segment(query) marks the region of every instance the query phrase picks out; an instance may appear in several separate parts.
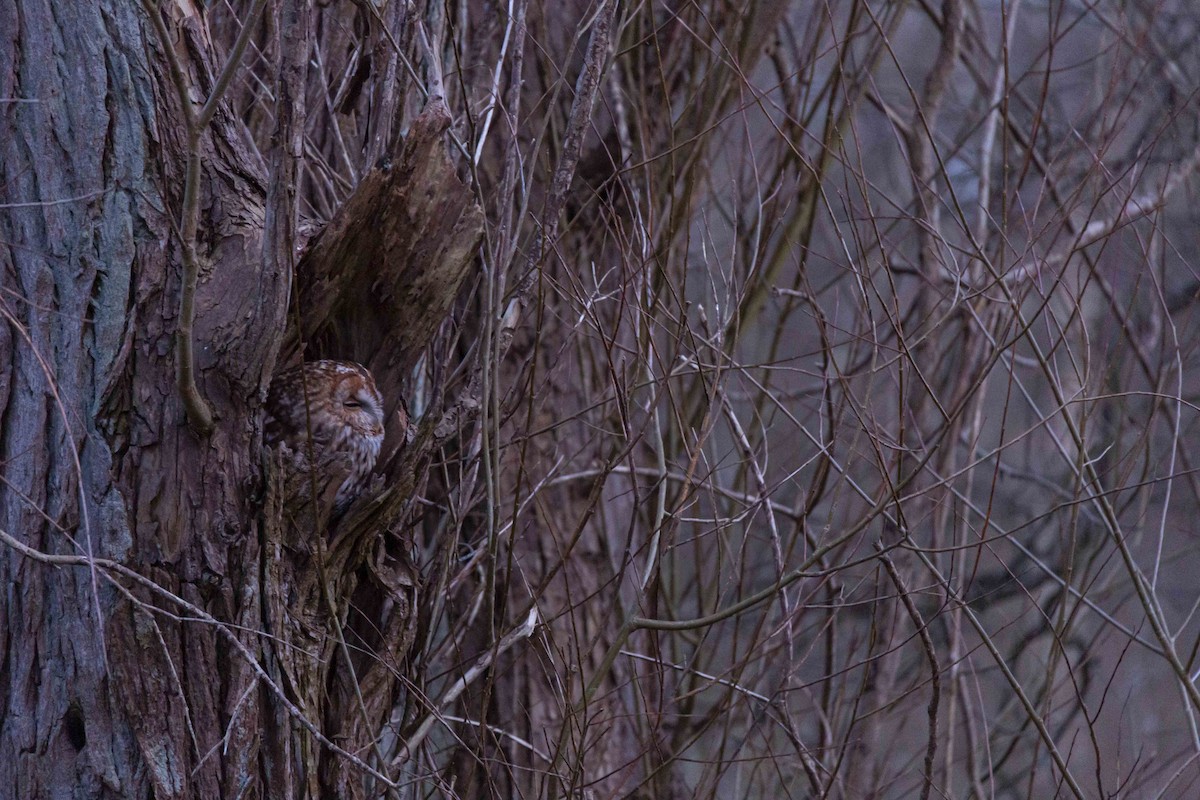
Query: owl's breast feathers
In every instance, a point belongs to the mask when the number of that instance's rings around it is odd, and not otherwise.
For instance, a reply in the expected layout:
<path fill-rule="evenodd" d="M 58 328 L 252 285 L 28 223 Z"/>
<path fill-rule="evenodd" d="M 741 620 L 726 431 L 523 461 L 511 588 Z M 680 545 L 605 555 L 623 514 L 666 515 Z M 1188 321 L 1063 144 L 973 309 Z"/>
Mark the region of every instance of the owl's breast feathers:
<path fill-rule="evenodd" d="M 314 361 L 285 372 L 275 378 L 267 396 L 264 441 L 269 446 L 285 445 L 293 454 L 290 464 L 293 471 L 306 473 L 315 467 L 318 472 L 326 472 L 336 462 L 348 467 L 350 471 L 332 470 L 346 476 L 337 490 L 334 513 L 342 512 L 366 485 L 377 460 L 384 433 L 382 400 L 371 373 L 358 363 L 337 361 Z"/>

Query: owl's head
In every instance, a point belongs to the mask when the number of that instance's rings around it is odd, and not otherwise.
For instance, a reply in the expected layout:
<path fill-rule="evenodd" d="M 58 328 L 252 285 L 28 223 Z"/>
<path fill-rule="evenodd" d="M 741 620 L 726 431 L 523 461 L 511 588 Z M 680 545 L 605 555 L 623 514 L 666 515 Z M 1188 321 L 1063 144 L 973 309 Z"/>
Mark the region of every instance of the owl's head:
<path fill-rule="evenodd" d="M 372 436 L 382 436 L 384 429 L 384 415 L 381 396 L 370 373 L 360 365 L 349 362 L 327 362 L 333 375 L 330 411 L 347 425 L 363 435 Z"/>

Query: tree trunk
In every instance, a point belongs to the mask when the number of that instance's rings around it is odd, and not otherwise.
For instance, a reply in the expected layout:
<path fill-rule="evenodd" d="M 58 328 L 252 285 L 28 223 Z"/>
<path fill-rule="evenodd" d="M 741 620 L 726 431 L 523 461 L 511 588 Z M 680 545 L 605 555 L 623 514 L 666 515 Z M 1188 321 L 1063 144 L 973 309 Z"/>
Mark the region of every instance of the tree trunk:
<path fill-rule="evenodd" d="M 198 389 L 217 417 L 211 435 L 193 432 L 177 389 L 175 347 L 183 276 L 189 124 L 164 44 L 171 47 L 196 118 L 223 68 L 205 20 L 189 3 L 164 3 L 165 42 L 140 6 L 126 2 L 67 3 L 0 1 L 0 350 L 0 577 L 0 797 L 172 798 L 365 796 L 364 773 L 381 788 L 392 769 L 370 753 L 393 708 L 403 658 L 412 638 L 418 582 L 401 525 L 425 458 L 395 410 L 404 376 L 451 306 L 479 240 L 482 219 L 444 153 L 445 112 L 433 106 L 390 157 L 394 168 L 369 175 L 298 268 L 301 299 L 288 314 L 297 245 L 297 185 L 303 145 L 311 2 L 295 0 L 271 8 L 256 35 L 263 49 L 278 51 L 274 146 L 263 158 L 247 146 L 244 126 L 222 102 L 197 139 L 200 159 L 194 342 Z M 389 399 L 388 443 L 373 491 L 332 527 L 285 512 L 280 476 L 262 456 L 262 400 L 284 343 L 286 358 L 349 357 L 369 362 Z M 403 224 L 363 245 L 360 204 Z M 373 313 L 347 338 L 344 324 L 379 282 L 410 289 L 370 297 Z M 426 249 L 410 252 L 399 231 L 420 231 Z"/>

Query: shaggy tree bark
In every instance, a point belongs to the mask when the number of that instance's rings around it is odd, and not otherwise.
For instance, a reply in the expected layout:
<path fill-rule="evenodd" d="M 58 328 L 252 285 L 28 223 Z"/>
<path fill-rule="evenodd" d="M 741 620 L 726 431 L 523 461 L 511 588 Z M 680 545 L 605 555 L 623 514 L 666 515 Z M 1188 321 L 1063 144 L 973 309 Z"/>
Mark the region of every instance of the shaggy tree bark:
<path fill-rule="evenodd" d="M 264 481 L 261 402 L 285 339 L 291 358 L 312 338 L 304 357 L 339 356 L 368 360 L 395 407 L 405 371 L 451 305 L 480 237 L 481 218 L 444 154 L 445 113 L 434 106 L 391 157 L 393 166 L 367 177 L 300 267 L 302 294 L 288 315 L 296 242 L 298 160 L 302 153 L 311 2 L 285 0 L 268 8 L 261 44 L 279 52 L 274 147 L 263 159 L 246 145 L 244 125 L 221 103 L 199 137 L 200 157 L 194 344 L 198 389 L 217 417 L 209 436 L 189 429 L 176 385 L 175 340 L 187 225 L 183 226 L 189 119 L 195 120 L 223 69 L 204 19 L 189 2 L 162 3 L 165 41 L 137 3 L 0 1 L 0 433 L 0 764 L 0 797 L 172 798 L 361 796 L 366 771 L 383 787 L 389 766 L 364 763 L 397 692 L 398 666 L 411 639 L 416 584 L 399 526 L 423 459 L 420 444 L 402 449 L 407 433 L 391 416 L 381 479 L 329 536 L 282 512 L 279 480 Z M 378 283 L 421 287 L 372 300 L 373 314 L 359 318 L 354 342 L 338 333 Z M 363 206 L 393 226 L 362 246 Z M 424 248 L 412 250 L 402 231 L 420 230 Z"/>

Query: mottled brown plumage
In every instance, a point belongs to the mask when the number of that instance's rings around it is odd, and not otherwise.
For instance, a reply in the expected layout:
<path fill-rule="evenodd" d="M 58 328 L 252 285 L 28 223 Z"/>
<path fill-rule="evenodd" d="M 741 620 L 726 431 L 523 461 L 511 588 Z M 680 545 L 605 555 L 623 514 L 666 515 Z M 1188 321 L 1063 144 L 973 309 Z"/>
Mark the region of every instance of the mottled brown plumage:
<path fill-rule="evenodd" d="M 337 489 L 333 511 L 340 514 L 365 487 L 377 460 L 384 434 L 384 416 L 382 398 L 369 371 L 360 364 L 346 361 L 322 360 L 307 363 L 276 376 L 269 389 L 264 440 L 270 446 L 287 445 L 289 457 L 284 463 L 299 474 L 306 475 L 314 464 L 318 496 L 325 497 L 331 481 L 350 471 Z M 340 462 L 341 470 L 329 468 L 335 462 Z M 308 445 L 310 432 L 312 444 L 311 456 Z"/>

